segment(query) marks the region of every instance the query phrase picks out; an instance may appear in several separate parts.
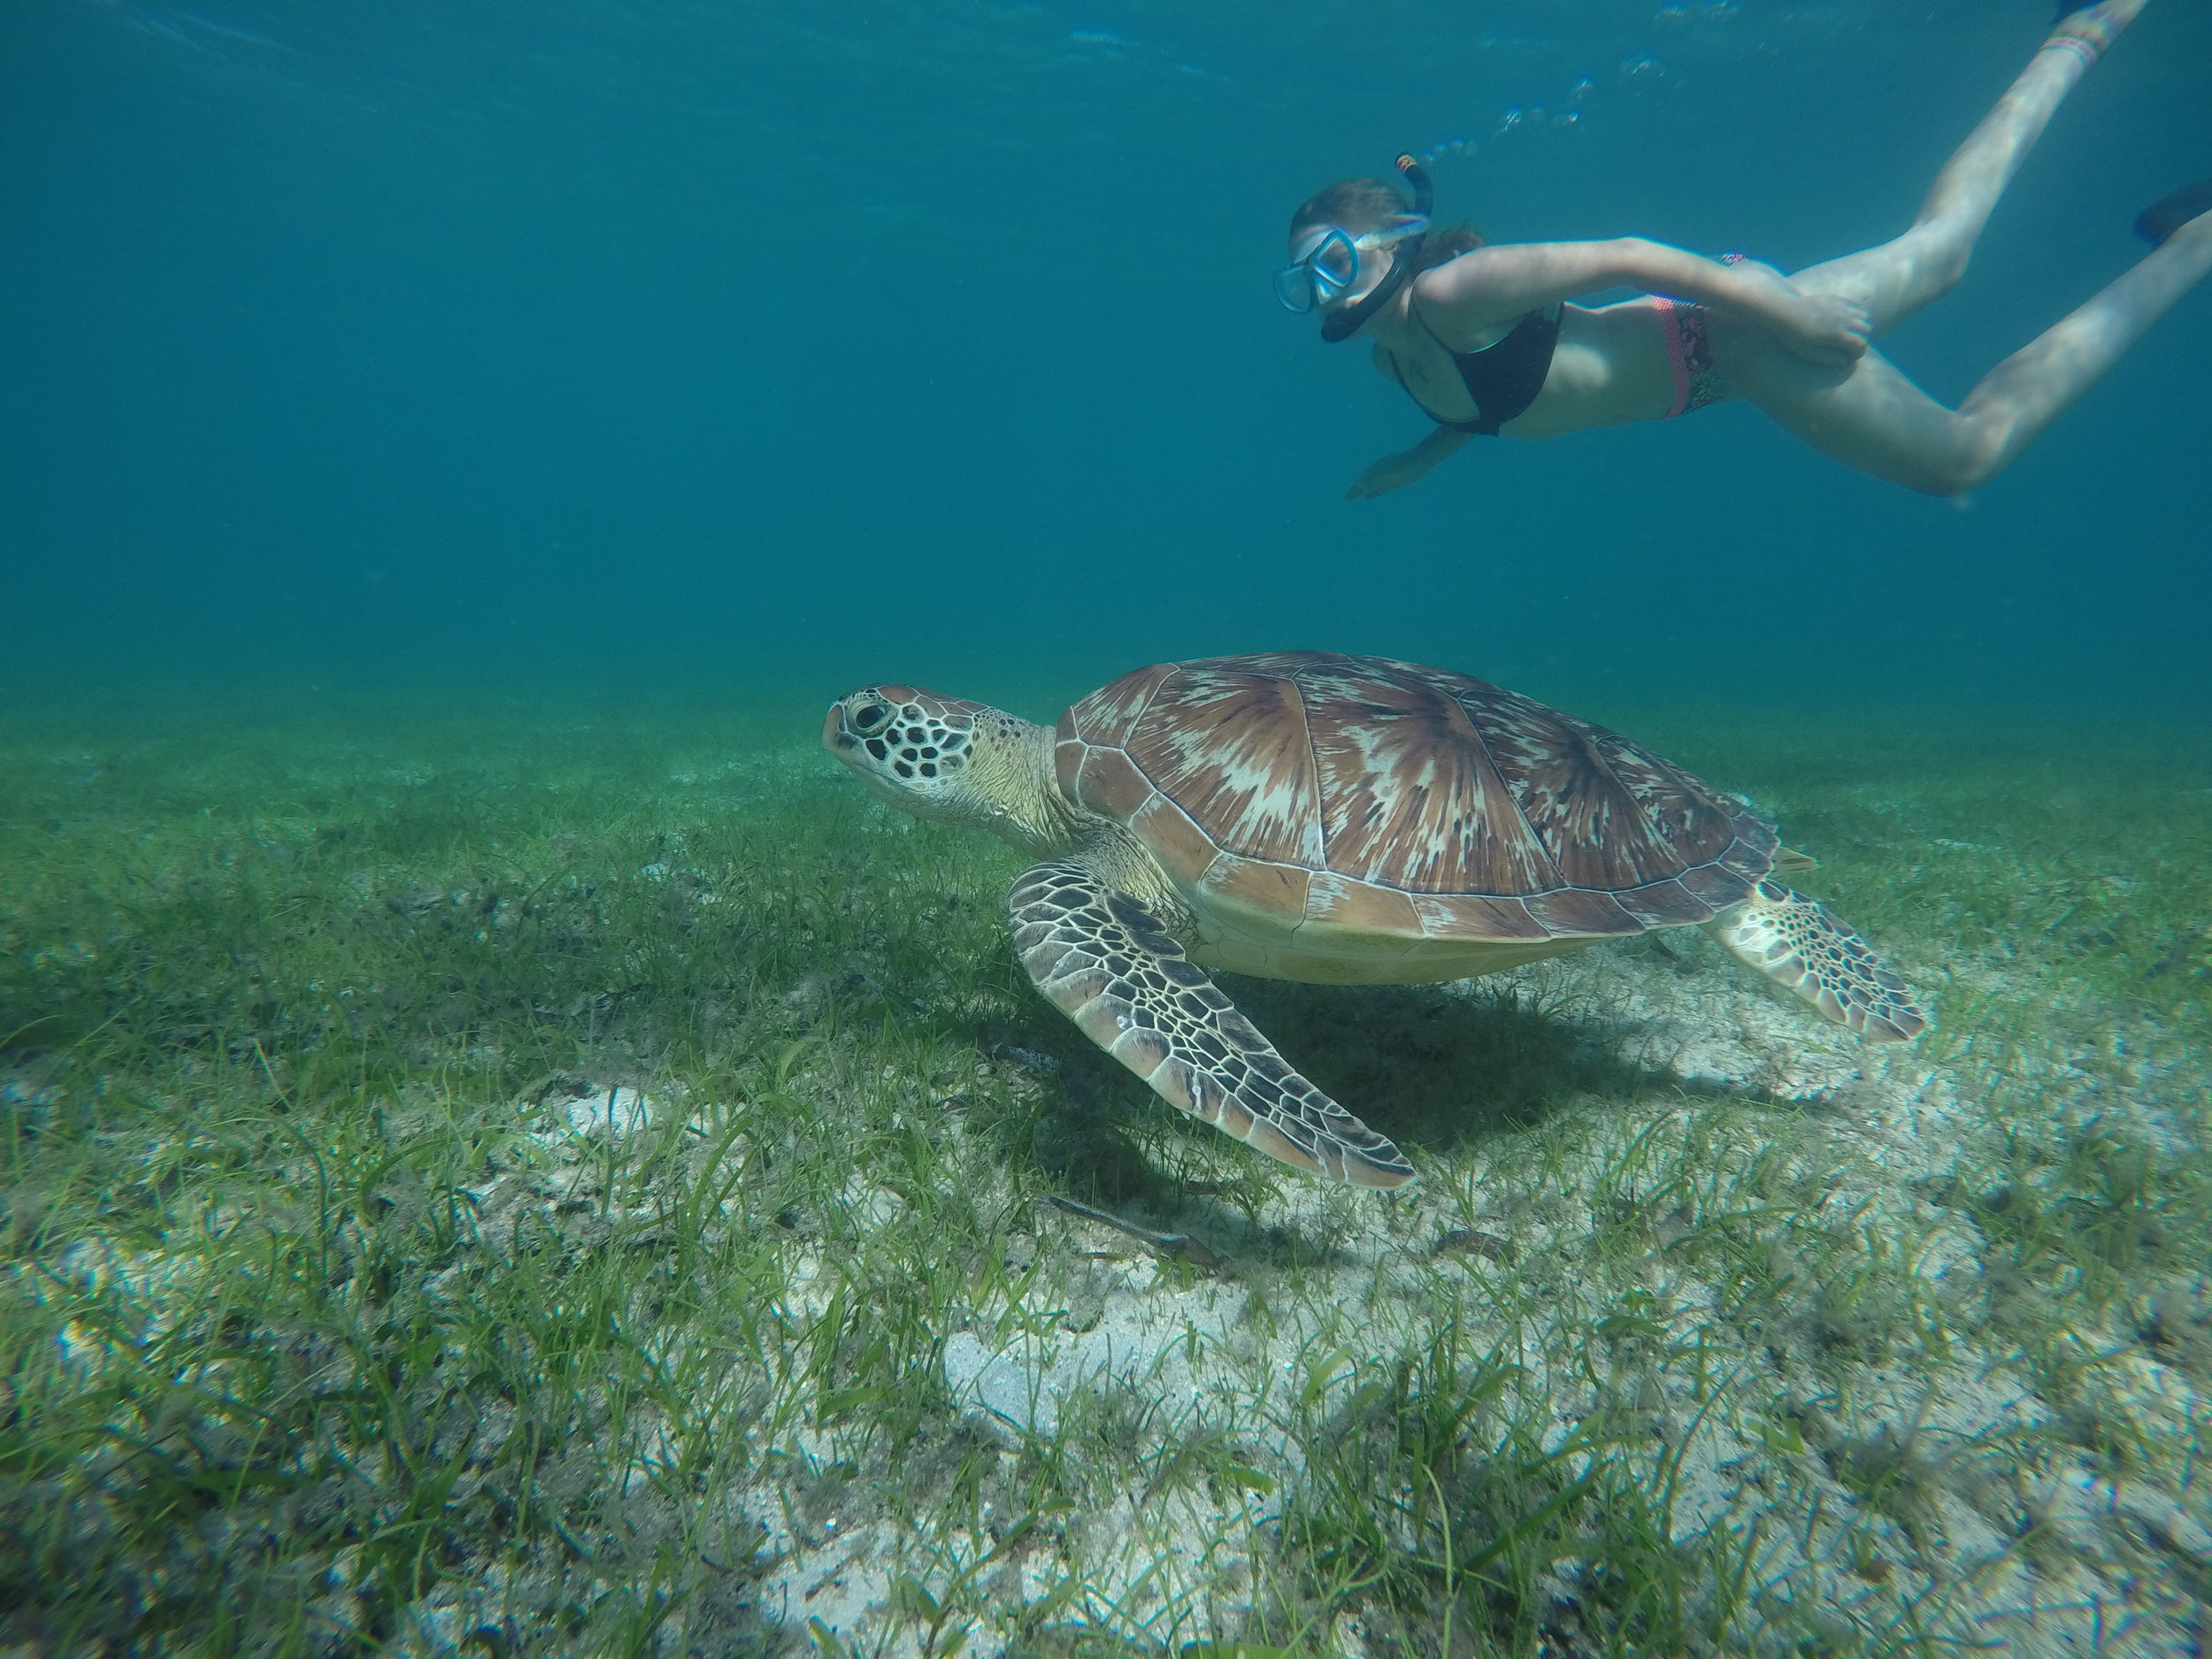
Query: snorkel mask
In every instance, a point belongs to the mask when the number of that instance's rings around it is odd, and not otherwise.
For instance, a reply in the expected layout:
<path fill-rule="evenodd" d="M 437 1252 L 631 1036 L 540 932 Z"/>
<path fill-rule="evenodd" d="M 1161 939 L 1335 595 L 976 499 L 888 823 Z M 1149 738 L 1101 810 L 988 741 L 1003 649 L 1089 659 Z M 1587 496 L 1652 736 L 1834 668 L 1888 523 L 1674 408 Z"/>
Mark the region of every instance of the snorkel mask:
<path fill-rule="evenodd" d="M 1426 172 L 1410 155 L 1400 155 L 1394 163 L 1414 192 L 1414 213 L 1400 216 L 1386 228 L 1355 237 L 1339 227 L 1318 227 L 1306 240 L 1294 261 L 1274 273 L 1276 297 L 1288 311 L 1305 315 L 1358 285 L 1363 252 L 1386 247 L 1394 249 L 1390 272 L 1363 299 L 1335 311 L 1324 322 L 1321 337 L 1329 343 L 1342 341 L 1356 334 L 1368 318 L 1388 303 L 1418 267 L 1420 251 L 1429 227 L 1433 189 Z"/>

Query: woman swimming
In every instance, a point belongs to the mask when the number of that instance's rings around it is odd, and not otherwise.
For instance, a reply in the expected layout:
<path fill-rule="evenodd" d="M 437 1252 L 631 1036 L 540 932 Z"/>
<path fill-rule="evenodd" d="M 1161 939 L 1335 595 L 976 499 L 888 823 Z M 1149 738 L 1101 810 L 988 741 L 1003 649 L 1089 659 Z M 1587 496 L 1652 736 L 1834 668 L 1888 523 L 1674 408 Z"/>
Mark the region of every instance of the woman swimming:
<path fill-rule="evenodd" d="M 1411 211 L 1394 183 L 1358 179 L 1328 188 L 1300 208 L 1290 227 L 1292 263 L 1277 274 L 1277 294 L 1291 310 L 1321 311 L 1327 340 L 1367 334 L 1379 370 L 1399 383 L 1438 425 L 1424 443 L 1370 465 L 1347 494 L 1367 498 L 1413 483 L 1475 434 L 1545 439 L 1586 428 L 1678 417 L 1709 403 L 1742 396 L 1814 448 L 1872 475 L 1939 496 L 1968 492 L 1996 474 L 2212 267 L 2212 180 L 2188 186 L 2152 206 L 2136 223 L 2154 250 L 2085 304 L 1988 373 L 1955 411 L 1930 398 L 1868 343 L 1955 284 L 1998 198 L 2062 100 L 2147 0 L 2108 0 L 2067 10 L 2025 72 L 1944 167 L 1909 230 L 1888 243 L 1785 276 L 1734 255 L 1717 262 L 1642 239 L 1485 247 L 1470 229 L 1429 234 L 1427 179 L 1409 157 L 1398 164 L 1416 189 Z M 1630 285 L 1650 296 L 1593 309 L 1566 303 L 1571 296 Z"/>

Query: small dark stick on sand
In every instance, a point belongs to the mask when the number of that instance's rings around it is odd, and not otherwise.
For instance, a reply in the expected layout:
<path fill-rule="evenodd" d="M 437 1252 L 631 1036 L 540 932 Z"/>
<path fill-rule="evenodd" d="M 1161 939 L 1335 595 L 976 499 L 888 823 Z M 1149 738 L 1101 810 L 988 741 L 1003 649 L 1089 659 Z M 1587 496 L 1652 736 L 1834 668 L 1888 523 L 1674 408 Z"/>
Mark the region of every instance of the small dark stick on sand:
<path fill-rule="evenodd" d="M 1141 1241 L 1164 1257 L 1186 1261 L 1206 1272 L 1226 1275 L 1229 1268 L 1225 1260 L 1200 1240 L 1189 1235 L 1156 1232 L 1064 1197 L 1052 1194 L 1048 1201 L 1065 1212 L 1107 1225 Z"/>
<path fill-rule="evenodd" d="M 1476 1230 L 1460 1229 L 1443 1233 L 1432 1248 L 1432 1254 L 1479 1255 L 1494 1263 L 1510 1263 L 1517 1253 L 1510 1242 L 1495 1235 Z"/>

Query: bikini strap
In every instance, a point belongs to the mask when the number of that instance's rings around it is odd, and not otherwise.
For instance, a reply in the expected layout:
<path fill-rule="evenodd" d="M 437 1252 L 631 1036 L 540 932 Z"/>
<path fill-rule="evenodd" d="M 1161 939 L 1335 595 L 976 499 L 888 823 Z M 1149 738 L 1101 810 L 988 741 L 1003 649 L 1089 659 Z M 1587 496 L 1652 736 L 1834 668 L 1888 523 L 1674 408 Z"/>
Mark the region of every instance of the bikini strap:
<path fill-rule="evenodd" d="M 1408 310 L 1416 320 L 1430 336 L 1432 340 L 1448 354 L 1455 357 L 1460 354 L 1441 339 L 1426 321 L 1418 304 L 1417 291 L 1408 293 Z"/>

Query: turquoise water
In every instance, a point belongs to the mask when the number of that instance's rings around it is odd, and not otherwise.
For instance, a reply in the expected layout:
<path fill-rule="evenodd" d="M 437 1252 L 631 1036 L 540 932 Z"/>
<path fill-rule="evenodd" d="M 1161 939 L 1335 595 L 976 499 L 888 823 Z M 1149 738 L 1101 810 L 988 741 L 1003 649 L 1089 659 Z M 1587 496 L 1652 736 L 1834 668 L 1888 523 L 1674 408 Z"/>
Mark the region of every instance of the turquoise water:
<path fill-rule="evenodd" d="M 2047 27 L 2049 0 L 1550 0 L 607 3 L 571 0 L 0 0 L 0 1654 L 821 1654 L 825 1659 L 1363 1659 L 1598 1654 L 2200 1654 L 2212 1565 L 2203 1442 L 2212 1383 L 2212 836 L 2204 507 L 2212 286 L 2189 297 L 2004 476 L 1955 503 L 1856 476 L 1737 406 L 1545 444 L 1473 443 L 1413 490 L 1354 505 L 1344 486 L 1429 427 L 1402 395 L 1270 296 L 1291 206 L 1326 180 L 1430 156 L 1441 211 L 1502 241 L 1635 234 L 1801 267 L 1890 237 Z M 1607 722 L 1754 803 L 1935 1018 L 1911 1043 L 1861 1044 L 1680 932 L 1440 989 L 1223 982 L 1290 1062 L 1402 1146 L 1422 1178 L 1389 1198 L 1318 1183 L 1179 1115 L 1040 996 L 1008 950 L 1002 899 L 1029 856 L 872 803 L 817 746 L 824 703 L 859 682 L 912 680 L 1038 717 L 1142 663 L 1282 647 L 1380 653 L 1476 673 Z M 2028 158 L 1961 288 L 1882 344 L 1947 401 L 2137 259 L 2136 211 L 2212 166 L 2212 10 L 2154 0 Z"/>
<path fill-rule="evenodd" d="M 2206 446 L 2212 296 L 2190 298 L 2008 473 L 1957 506 L 1870 482 L 1801 448 L 1745 406 L 1542 445 L 1478 444 L 1411 492 L 1365 505 L 1340 498 L 1362 465 L 1426 430 L 1402 397 L 1269 297 L 1288 207 L 1328 178 L 1383 169 L 1400 147 L 1434 154 L 1441 214 L 1472 216 L 1494 241 L 1634 234 L 1802 265 L 1894 234 L 1944 157 L 2027 59 L 2048 19 L 2039 0 L 1940 10 L 1895 4 L 488 4 L 20 0 L 1 14 L 0 547 L 19 685 L 255 684 L 726 687 L 812 698 L 895 675 L 981 696 L 1075 692 L 1145 660 L 1291 645 L 1379 652 L 1465 669 L 1563 701 L 1609 693 L 1758 706 L 2188 710 L 2204 700 L 2208 588 L 2196 470 Z M 2204 97 L 2212 14 L 2170 1 L 2152 9 L 2064 108 L 1998 212 L 1963 287 L 1885 342 L 1922 384 L 1949 398 L 2135 258 L 2136 209 L 2212 165 Z"/>

